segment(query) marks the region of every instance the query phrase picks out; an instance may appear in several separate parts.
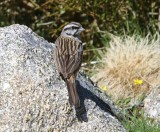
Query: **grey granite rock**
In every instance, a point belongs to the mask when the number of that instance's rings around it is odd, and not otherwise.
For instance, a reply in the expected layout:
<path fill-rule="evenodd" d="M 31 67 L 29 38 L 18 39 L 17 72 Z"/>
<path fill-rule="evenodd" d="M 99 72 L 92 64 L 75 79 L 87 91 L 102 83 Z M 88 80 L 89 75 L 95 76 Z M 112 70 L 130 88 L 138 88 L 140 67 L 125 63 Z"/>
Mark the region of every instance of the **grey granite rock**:
<path fill-rule="evenodd" d="M 110 100 L 107 95 L 106 95 L 96 87 L 94 85 L 90 80 L 90 79 L 83 74 L 79 74 L 77 79 L 78 93 L 80 96 L 81 101 L 85 107 L 86 111 L 86 118 L 83 122 L 79 122 L 76 117 L 74 109 L 70 108 L 68 101 L 68 95 L 65 83 L 59 76 L 56 70 L 54 63 L 54 44 L 48 42 L 40 37 L 27 27 L 22 25 L 15 24 L 4 28 L 0 28 L 0 120 L 0 132 L 24 131 L 31 132 L 39 131 L 48 132 L 56 132 L 60 131 L 65 132 L 124 132 L 126 131 L 119 121 L 114 115 L 118 115 L 119 113 Z"/>
<path fill-rule="evenodd" d="M 144 105 L 145 115 L 148 116 L 153 119 L 159 124 L 160 124 L 160 86 L 157 86 L 153 88 L 150 93 L 145 99 L 144 101 Z"/>

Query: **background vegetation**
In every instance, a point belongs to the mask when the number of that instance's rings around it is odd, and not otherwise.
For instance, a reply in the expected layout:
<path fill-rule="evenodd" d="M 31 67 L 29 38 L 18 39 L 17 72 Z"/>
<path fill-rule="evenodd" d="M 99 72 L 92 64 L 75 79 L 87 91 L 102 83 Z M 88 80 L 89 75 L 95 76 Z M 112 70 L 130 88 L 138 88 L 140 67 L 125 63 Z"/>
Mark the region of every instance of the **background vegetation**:
<path fill-rule="evenodd" d="M 142 37 L 136 34 L 128 36 L 129 35 L 124 35 L 120 37 L 116 36 L 112 37 L 109 43 L 111 47 L 107 48 L 107 52 L 103 56 L 103 64 L 102 66 L 97 68 L 97 74 L 96 74 L 91 78 L 96 81 L 97 81 L 98 86 L 102 88 L 103 87 L 105 86 L 107 88 L 106 91 L 109 94 L 113 95 L 112 99 L 117 100 L 122 99 L 133 98 L 135 102 L 139 100 L 143 99 L 143 96 L 150 92 L 151 89 L 155 86 L 156 86 L 160 85 L 160 50 L 160 37 L 159 33 L 157 33 L 153 35 L 148 34 L 146 37 Z"/>

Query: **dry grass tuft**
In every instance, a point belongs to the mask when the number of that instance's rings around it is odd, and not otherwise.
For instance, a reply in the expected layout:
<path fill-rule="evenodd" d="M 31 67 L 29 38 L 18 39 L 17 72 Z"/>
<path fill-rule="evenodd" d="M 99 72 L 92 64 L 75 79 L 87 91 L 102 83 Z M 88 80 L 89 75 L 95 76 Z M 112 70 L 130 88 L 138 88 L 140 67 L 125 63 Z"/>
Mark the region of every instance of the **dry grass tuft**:
<path fill-rule="evenodd" d="M 117 100 L 118 99 L 124 99 L 130 97 L 135 97 L 143 93 L 145 93 L 145 94 L 150 90 L 151 86 L 160 84 L 160 36 L 156 34 L 152 37 L 152 39 L 150 35 L 148 35 L 144 38 L 142 38 L 138 36 L 132 36 L 118 37 L 114 37 L 110 43 L 110 47 L 104 57 L 104 61 L 105 63 L 103 68 L 99 70 L 99 73 L 93 77 L 95 79 L 94 80 L 98 81 L 98 85 L 101 87 L 107 86 L 107 93 L 108 93 L 114 96 L 112 97 Z M 137 82 L 138 79 L 138 84 Z"/>

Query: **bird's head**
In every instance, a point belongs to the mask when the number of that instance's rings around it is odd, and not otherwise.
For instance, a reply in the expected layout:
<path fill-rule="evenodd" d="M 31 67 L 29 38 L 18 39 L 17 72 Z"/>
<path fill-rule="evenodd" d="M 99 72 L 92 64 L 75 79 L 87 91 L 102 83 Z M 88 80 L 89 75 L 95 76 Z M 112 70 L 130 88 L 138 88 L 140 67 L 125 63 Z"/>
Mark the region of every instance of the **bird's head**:
<path fill-rule="evenodd" d="M 84 29 L 80 23 L 76 22 L 72 22 L 68 24 L 67 24 L 63 29 L 61 33 L 62 36 L 75 37 L 80 38 L 80 34 L 83 30 L 84 32 Z"/>

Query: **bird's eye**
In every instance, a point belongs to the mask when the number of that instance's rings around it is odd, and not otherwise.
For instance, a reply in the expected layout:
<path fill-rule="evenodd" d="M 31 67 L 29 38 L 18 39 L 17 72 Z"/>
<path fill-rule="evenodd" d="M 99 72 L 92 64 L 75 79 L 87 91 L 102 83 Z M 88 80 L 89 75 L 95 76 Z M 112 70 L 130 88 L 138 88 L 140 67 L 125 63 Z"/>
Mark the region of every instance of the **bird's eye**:
<path fill-rule="evenodd" d="M 78 29 L 78 27 L 73 26 L 72 29 Z"/>

